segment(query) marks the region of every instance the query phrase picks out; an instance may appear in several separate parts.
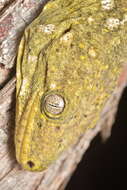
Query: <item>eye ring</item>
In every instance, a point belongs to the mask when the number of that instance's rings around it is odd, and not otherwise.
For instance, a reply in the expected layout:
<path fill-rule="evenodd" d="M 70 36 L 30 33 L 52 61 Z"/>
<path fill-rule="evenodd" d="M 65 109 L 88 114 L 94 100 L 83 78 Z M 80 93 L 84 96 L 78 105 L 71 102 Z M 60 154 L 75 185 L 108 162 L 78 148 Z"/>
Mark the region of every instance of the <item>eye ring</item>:
<path fill-rule="evenodd" d="M 60 115 L 63 111 L 65 107 L 65 102 L 64 98 L 60 95 L 56 93 L 51 93 L 53 94 L 49 94 L 44 97 L 42 103 L 42 108 L 45 114 L 50 117 L 54 117 Z"/>

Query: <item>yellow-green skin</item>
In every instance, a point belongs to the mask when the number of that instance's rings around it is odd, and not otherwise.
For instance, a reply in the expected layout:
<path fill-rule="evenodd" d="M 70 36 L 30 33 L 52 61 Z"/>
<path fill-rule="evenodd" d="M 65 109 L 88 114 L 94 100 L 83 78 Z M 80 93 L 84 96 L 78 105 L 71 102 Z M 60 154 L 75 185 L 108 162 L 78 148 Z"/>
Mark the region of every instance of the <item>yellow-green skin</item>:
<path fill-rule="evenodd" d="M 127 62 L 127 4 L 126 0 L 116 0 L 113 5 L 109 6 L 109 10 L 101 0 L 51 0 L 45 7 L 43 11 L 40 15 L 26 30 L 20 43 L 17 61 L 17 87 L 16 110 L 16 129 L 15 136 L 16 156 L 17 160 L 25 169 L 33 171 L 40 171 L 44 170 L 59 157 L 59 155 L 71 145 L 75 143 L 79 136 L 84 133 L 89 128 L 94 127 L 97 122 L 101 110 L 105 102 L 116 86 L 118 77 L 123 63 Z M 61 95 L 64 99 L 65 103 L 64 111 L 57 115 L 50 113 L 50 117 L 43 111 L 43 97 L 49 93 Z"/>

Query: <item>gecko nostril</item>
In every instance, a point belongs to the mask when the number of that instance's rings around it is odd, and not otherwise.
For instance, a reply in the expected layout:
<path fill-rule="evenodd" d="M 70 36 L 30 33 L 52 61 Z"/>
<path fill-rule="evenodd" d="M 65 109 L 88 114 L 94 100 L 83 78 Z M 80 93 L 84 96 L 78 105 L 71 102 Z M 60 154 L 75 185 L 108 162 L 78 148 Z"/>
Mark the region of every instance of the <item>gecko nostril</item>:
<path fill-rule="evenodd" d="M 32 168 L 33 168 L 35 164 L 31 161 L 28 161 L 27 163 L 31 169 Z"/>

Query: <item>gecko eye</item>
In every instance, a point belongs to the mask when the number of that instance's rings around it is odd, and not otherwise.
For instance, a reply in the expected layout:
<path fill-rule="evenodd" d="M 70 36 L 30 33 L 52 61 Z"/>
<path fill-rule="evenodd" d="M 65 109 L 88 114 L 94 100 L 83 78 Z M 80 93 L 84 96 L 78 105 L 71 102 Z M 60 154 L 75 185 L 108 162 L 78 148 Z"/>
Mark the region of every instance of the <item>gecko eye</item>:
<path fill-rule="evenodd" d="M 53 115 L 57 115 L 61 113 L 62 112 L 63 112 L 65 106 L 65 102 L 63 97 L 61 95 L 55 94 L 51 94 L 46 96 L 45 95 L 43 102 L 43 107 L 44 111 L 48 116 L 48 114 L 51 115 L 49 114 Z"/>

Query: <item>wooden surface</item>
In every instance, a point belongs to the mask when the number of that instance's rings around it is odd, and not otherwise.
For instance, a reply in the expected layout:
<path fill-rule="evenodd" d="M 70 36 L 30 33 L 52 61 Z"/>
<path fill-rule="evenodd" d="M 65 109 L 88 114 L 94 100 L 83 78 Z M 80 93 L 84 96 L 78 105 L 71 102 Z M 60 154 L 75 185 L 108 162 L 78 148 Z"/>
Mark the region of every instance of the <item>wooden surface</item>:
<path fill-rule="evenodd" d="M 65 189 L 65 187 L 72 174 L 76 168 L 77 165 L 80 161 L 83 155 L 90 145 L 91 141 L 100 131 L 104 140 L 108 138 L 111 133 L 111 128 L 114 121 L 117 110 L 119 100 L 123 91 L 126 86 L 127 72 L 127 66 L 124 67 L 123 72 L 120 77 L 118 88 L 114 90 L 114 92 L 108 101 L 101 115 L 98 123 L 95 128 L 89 130 L 82 136 L 78 140 L 76 144 L 71 147 L 65 152 L 61 156 L 56 162 L 44 172 L 30 172 L 22 170 L 16 161 L 15 156 L 14 139 L 15 117 L 15 60 L 17 49 L 18 43 L 23 30 L 38 14 L 41 10 L 43 6 L 46 1 L 40 0 L 41 1 L 29 0 L 20 0 L 16 1 L 12 0 L 0 0 L 0 16 L 1 14 L 0 23 L 0 43 L 1 41 L 0 50 L 0 189 L 7 190 L 56 190 L 60 190 Z"/>

